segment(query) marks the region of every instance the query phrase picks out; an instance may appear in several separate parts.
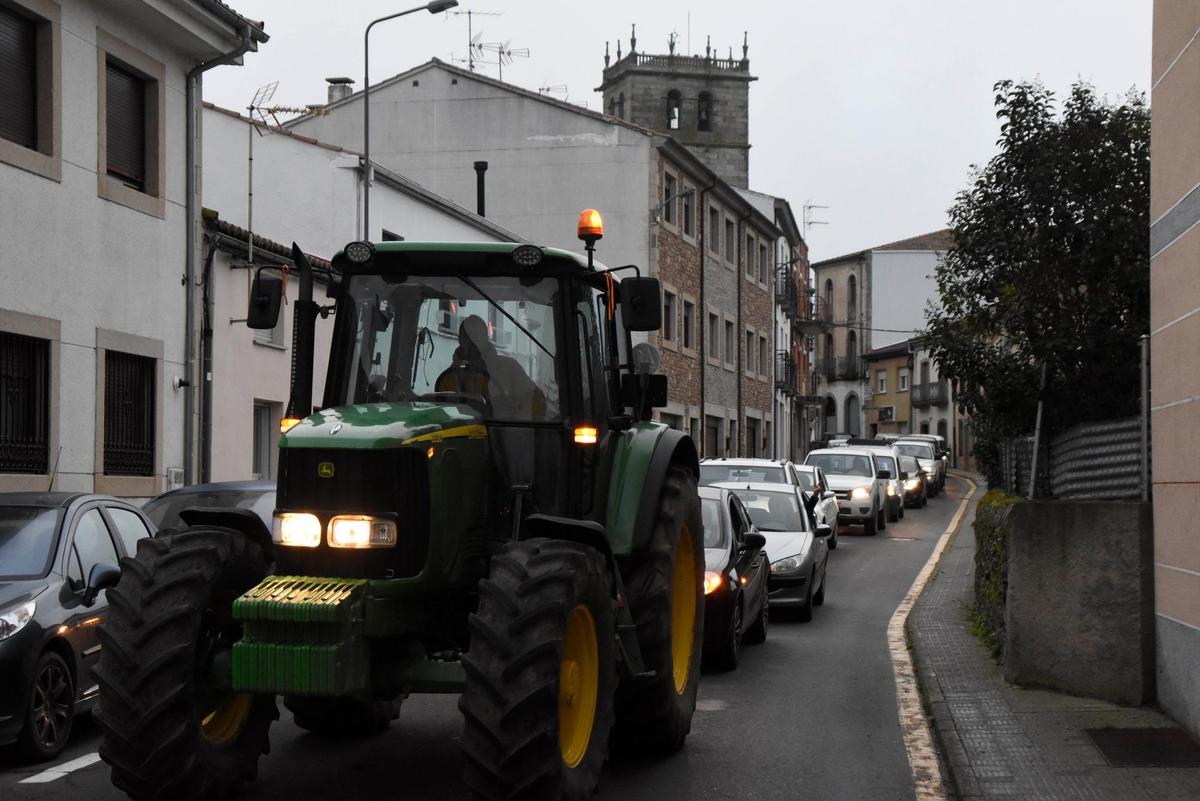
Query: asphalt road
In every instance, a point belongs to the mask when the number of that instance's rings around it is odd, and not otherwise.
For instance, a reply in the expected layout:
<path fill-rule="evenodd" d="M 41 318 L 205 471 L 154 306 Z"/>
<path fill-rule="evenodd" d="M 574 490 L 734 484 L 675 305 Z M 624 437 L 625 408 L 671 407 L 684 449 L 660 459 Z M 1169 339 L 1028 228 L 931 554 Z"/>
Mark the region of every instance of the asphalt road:
<path fill-rule="evenodd" d="M 945 493 L 873 538 L 845 530 L 830 557 L 827 599 L 810 624 L 774 619 L 766 644 L 746 648 L 736 672 L 705 675 L 691 737 L 683 752 L 665 760 L 615 759 L 602 781 L 598 800 L 647 801 L 762 799 L 821 801 L 884 801 L 913 798 L 910 773 L 898 721 L 892 669 L 886 638 L 886 626 L 967 491 L 964 482 L 951 478 Z M 461 780 L 463 765 L 458 746 L 461 723 L 454 696 L 412 696 L 387 733 L 364 741 L 331 743 L 298 730 L 286 709 L 272 731 L 272 753 L 261 761 L 258 781 L 245 787 L 238 798 L 296 801 L 364 797 L 429 800 L 470 798 Z M 85 764 L 96 751 L 98 736 L 91 719 L 79 719 L 72 745 L 54 763 L 22 765 L 9 748 L 0 748 L 0 799 L 7 801 L 124 800 L 125 795 L 111 786 L 104 763 Z M 40 783 L 20 783 L 55 766 L 68 770 Z"/>

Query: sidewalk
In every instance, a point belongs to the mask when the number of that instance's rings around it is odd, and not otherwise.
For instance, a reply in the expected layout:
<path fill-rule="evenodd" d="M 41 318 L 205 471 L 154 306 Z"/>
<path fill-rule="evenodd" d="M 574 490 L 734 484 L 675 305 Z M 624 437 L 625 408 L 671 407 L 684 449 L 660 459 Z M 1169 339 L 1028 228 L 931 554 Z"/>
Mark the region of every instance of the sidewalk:
<path fill-rule="evenodd" d="M 963 801 L 991 799 L 1121 801 L 1157 801 L 1169 799 L 1200 799 L 1200 768 L 1111 767 L 1084 729 L 1175 726 L 1174 722 L 1154 709 L 1126 708 L 1101 701 L 1014 687 L 1004 682 L 1001 668 L 970 631 L 969 610 L 972 602 L 975 543 L 973 534 L 974 504 L 983 491 L 978 491 L 959 531 L 909 619 L 909 635 L 925 702 L 931 713 L 936 737 L 952 781 L 947 789 Z"/>

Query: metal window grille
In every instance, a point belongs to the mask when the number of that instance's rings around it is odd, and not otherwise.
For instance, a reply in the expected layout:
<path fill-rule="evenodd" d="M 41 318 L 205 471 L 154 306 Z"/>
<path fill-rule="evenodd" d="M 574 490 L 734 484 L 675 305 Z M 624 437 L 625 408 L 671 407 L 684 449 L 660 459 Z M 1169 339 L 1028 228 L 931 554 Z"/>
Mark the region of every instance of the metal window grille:
<path fill-rule="evenodd" d="M 37 149 L 37 25 L 34 21 L 0 5 L 0 137 L 31 149 Z"/>
<path fill-rule="evenodd" d="M 9 333 L 0 333 L 0 473 L 46 474 L 49 468 L 49 391 L 50 343 L 46 340 Z"/>
<path fill-rule="evenodd" d="M 109 60 L 106 69 L 106 158 L 108 174 L 139 190 L 144 190 L 146 177 L 146 81 Z"/>
<path fill-rule="evenodd" d="M 154 359 L 108 350 L 105 356 L 105 398 L 104 473 L 110 475 L 153 475 L 155 458 L 156 386 L 156 367 Z"/>

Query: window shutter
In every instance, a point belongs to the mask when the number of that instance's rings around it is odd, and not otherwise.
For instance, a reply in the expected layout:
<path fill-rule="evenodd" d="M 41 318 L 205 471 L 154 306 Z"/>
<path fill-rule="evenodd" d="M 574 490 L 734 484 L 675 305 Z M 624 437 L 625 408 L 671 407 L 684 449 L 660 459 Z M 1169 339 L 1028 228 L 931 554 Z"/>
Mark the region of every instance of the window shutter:
<path fill-rule="evenodd" d="M 109 62 L 106 69 L 106 143 L 107 173 L 141 190 L 145 188 L 145 153 L 146 86 L 143 79 Z"/>
<path fill-rule="evenodd" d="M 110 475 L 153 475 L 155 456 L 156 394 L 155 359 L 107 350 L 106 355 L 105 378 L 104 473 Z"/>
<path fill-rule="evenodd" d="M 37 25 L 31 20 L 0 6 L 0 137 L 31 149 L 37 149 Z"/>

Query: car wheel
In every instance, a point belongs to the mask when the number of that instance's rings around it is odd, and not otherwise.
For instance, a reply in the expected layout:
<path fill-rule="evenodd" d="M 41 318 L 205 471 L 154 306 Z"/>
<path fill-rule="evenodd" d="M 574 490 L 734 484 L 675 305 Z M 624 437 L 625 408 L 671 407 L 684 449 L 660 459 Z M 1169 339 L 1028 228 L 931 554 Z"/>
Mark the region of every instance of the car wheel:
<path fill-rule="evenodd" d="M 826 556 L 822 571 L 822 575 L 821 588 L 812 596 L 812 604 L 815 606 L 820 606 L 824 604 L 826 595 L 828 558 Z"/>
<path fill-rule="evenodd" d="M 900 513 L 898 509 L 893 509 L 892 505 L 889 500 L 888 505 L 888 522 L 897 522 L 900 517 Z"/>
<path fill-rule="evenodd" d="M 804 606 L 800 609 L 798 617 L 801 622 L 809 622 L 813 619 L 814 599 L 813 585 L 815 581 L 816 574 L 816 570 L 814 566 L 807 585 L 806 597 Z"/>
<path fill-rule="evenodd" d="M 740 600 L 735 604 L 730 616 L 730 626 L 722 643 L 711 655 L 709 662 L 712 668 L 721 671 L 731 671 L 736 669 L 740 660 L 740 650 L 742 642 L 742 627 L 743 615 L 742 604 Z"/>
<path fill-rule="evenodd" d="M 898 515 L 898 519 L 903 519 L 905 515 L 905 505 L 903 501 L 899 504 Z"/>
<path fill-rule="evenodd" d="M 863 528 L 864 534 L 868 536 L 873 536 L 877 533 L 878 521 L 877 516 L 873 515 L 864 521 Z"/>
<path fill-rule="evenodd" d="M 886 508 L 886 501 L 884 505 L 878 509 L 877 516 L 877 526 L 878 530 L 884 530 L 887 528 L 888 516 Z"/>
<path fill-rule="evenodd" d="M 25 723 L 18 740 L 22 752 L 27 758 L 38 761 L 49 760 L 58 755 L 68 743 L 74 716 L 75 689 L 73 679 L 66 663 L 61 656 L 52 651 L 45 651 L 37 661 L 27 709 Z"/>

